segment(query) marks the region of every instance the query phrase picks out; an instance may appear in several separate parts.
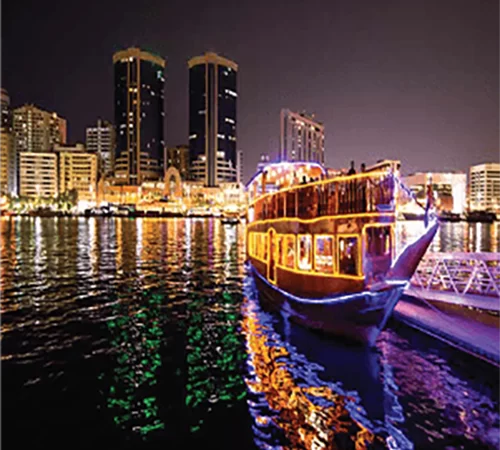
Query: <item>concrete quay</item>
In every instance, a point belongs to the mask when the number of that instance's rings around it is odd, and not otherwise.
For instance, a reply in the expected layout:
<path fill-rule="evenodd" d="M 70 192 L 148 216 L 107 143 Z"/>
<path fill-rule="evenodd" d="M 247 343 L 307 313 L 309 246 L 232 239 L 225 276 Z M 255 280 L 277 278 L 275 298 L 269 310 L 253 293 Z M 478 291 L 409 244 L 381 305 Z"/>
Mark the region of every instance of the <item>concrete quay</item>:
<path fill-rule="evenodd" d="M 394 311 L 394 318 L 410 326 L 490 363 L 500 368 L 500 327 L 498 315 L 492 315 L 492 313 L 462 306 L 450 308 L 442 302 L 431 302 L 405 294 L 398 303 Z"/>

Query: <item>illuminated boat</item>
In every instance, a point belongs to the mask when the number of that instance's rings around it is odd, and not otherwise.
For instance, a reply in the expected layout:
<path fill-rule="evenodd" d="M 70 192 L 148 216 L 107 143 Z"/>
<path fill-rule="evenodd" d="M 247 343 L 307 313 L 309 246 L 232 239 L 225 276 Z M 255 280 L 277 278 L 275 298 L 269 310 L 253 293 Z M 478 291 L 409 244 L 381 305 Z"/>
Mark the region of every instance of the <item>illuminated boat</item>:
<path fill-rule="evenodd" d="M 399 191 L 394 165 L 378 165 L 360 174 L 330 176 L 319 163 L 270 163 L 256 174 L 248 184 L 249 202 L 247 218 L 247 256 L 258 287 L 273 304 L 301 324 L 372 345 L 386 322 L 437 231 L 438 221 L 434 218 L 420 237 L 397 255 L 395 243 L 396 199 Z"/>

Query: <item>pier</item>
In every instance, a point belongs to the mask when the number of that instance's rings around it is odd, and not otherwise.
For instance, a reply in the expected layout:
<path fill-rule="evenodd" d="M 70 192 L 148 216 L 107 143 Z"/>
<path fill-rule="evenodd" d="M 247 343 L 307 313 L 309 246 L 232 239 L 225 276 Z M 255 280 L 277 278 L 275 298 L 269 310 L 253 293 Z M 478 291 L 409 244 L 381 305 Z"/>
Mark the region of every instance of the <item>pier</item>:
<path fill-rule="evenodd" d="M 428 253 L 422 260 L 403 297 L 398 304 L 394 312 L 395 319 L 400 321 L 500 367 L 500 327 L 499 322 L 500 300 L 500 253 Z"/>

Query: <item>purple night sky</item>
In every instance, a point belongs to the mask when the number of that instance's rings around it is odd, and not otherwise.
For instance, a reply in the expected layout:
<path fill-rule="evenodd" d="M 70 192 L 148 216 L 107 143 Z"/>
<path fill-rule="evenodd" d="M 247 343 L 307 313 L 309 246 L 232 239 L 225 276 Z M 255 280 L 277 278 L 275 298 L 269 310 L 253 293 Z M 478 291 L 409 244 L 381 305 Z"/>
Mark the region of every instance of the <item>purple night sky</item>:
<path fill-rule="evenodd" d="M 2 86 L 9 91 L 14 107 L 28 102 L 56 112 L 68 119 L 69 142 L 84 141 L 85 127 L 95 123 L 98 117 L 113 120 L 113 51 L 135 45 L 157 52 L 167 58 L 166 113 L 166 141 L 169 146 L 188 142 L 187 59 L 211 49 L 239 63 L 238 146 L 244 153 L 246 178 L 254 172 L 261 151 L 276 155 L 279 138 L 279 112 L 282 107 L 313 112 L 326 126 L 326 162 L 330 167 L 346 167 L 350 159 L 370 163 L 382 157 L 402 159 L 404 173 L 420 170 L 466 170 L 470 164 L 499 160 L 499 5 L 497 0 L 343 1 L 202 1 L 197 0 L 171 1 L 49 1 L 4 0 L 2 19 Z"/>

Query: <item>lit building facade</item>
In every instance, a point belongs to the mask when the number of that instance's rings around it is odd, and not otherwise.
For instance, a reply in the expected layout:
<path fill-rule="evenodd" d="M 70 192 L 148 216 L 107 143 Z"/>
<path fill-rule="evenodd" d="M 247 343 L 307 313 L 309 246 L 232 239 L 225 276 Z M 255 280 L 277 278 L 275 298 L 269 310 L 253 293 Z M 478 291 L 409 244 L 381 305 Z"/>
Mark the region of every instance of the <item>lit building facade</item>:
<path fill-rule="evenodd" d="M 53 152 L 21 152 L 19 155 L 19 175 L 20 189 L 19 194 L 23 197 L 55 197 L 58 193 L 58 176 L 57 153 Z"/>
<path fill-rule="evenodd" d="M 266 165 L 270 163 L 270 159 L 269 155 L 265 153 L 261 153 L 260 157 L 259 162 L 257 165 L 257 172 L 261 171 Z"/>
<path fill-rule="evenodd" d="M 56 146 L 55 150 L 58 157 L 58 191 L 60 194 L 75 189 L 78 193 L 78 201 L 95 202 L 96 198 L 98 166 L 98 154 L 87 152 L 82 144 L 77 144 L 74 146 Z"/>
<path fill-rule="evenodd" d="M 237 154 L 237 182 L 239 183 L 243 183 L 244 173 L 244 168 L 243 163 L 244 165 L 243 156 L 243 151 L 238 149 Z"/>
<path fill-rule="evenodd" d="M 200 182 L 209 187 L 217 186 L 221 183 L 238 182 L 236 133 L 237 129 L 237 64 L 214 53 L 208 52 L 204 55 L 195 57 L 188 61 L 189 73 L 189 138 L 190 160 L 190 180 Z"/>
<path fill-rule="evenodd" d="M 280 161 L 298 161 L 317 162 L 321 164 L 325 164 L 324 153 L 324 126 L 320 123 L 314 120 L 314 116 L 310 116 L 303 113 L 296 113 L 286 109 L 282 109 L 280 116 Z"/>
<path fill-rule="evenodd" d="M 161 179 L 164 174 L 164 118 L 165 60 L 157 55 L 135 48 L 130 48 L 113 54 L 114 71 L 116 144 L 114 164 L 114 170 L 115 180 L 117 184 L 139 185 L 144 181 Z"/>
<path fill-rule="evenodd" d="M 94 153 L 98 155 L 99 174 L 107 176 L 112 173 L 115 141 L 115 133 L 113 125 L 106 121 L 99 119 L 96 126 L 86 128 L 86 148 L 89 153 Z"/>
<path fill-rule="evenodd" d="M 5 194 L 17 193 L 16 182 L 16 155 L 14 151 L 14 140 L 12 134 L 8 128 L 0 128 L 0 195 Z"/>
<path fill-rule="evenodd" d="M 54 112 L 47 112 L 33 105 L 25 105 L 13 110 L 13 121 L 14 137 L 16 153 L 25 152 L 47 152 L 52 150 L 56 144 L 66 144 L 67 124 L 65 119 L 59 116 Z"/>
<path fill-rule="evenodd" d="M 175 167 L 179 172 L 180 176 L 182 180 L 187 180 L 189 176 L 189 147 L 186 145 L 178 145 L 178 146 L 167 149 L 166 163 L 167 169 L 171 167 Z"/>
<path fill-rule="evenodd" d="M 6 89 L 0 87 L 0 129 L 8 129 L 12 128 L 12 112 L 10 109 L 10 99 L 9 94 Z"/>
<path fill-rule="evenodd" d="M 427 186 L 432 183 L 432 191 L 434 195 L 435 203 L 436 208 L 440 211 L 452 212 L 458 214 L 464 214 L 466 205 L 466 174 L 460 172 L 438 173 L 429 173 L 425 172 L 412 174 L 403 178 L 403 182 L 407 187 L 411 189 L 418 199 L 425 204 L 426 198 Z"/>
<path fill-rule="evenodd" d="M 500 215 L 500 163 L 486 163 L 470 167 L 469 172 L 469 206 L 471 211 L 490 211 Z"/>

